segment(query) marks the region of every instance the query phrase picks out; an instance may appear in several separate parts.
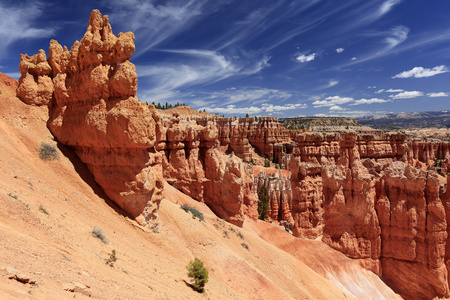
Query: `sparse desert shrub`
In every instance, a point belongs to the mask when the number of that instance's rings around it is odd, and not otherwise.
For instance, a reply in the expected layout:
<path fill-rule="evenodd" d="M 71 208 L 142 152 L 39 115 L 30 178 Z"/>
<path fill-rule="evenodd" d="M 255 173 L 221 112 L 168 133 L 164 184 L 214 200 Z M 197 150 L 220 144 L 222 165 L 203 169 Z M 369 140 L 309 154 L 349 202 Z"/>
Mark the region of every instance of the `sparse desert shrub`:
<path fill-rule="evenodd" d="M 98 238 L 104 243 L 108 243 L 108 240 L 106 238 L 102 229 L 96 226 L 94 226 L 92 230 L 93 237 L 94 236 Z"/>
<path fill-rule="evenodd" d="M 18 200 L 18 196 L 16 195 L 14 195 L 10 193 L 7 194 L 7 195 L 12 198 L 16 200 Z"/>
<path fill-rule="evenodd" d="M 107 259 L 105 259 L 106 264 L 107 264 L 112 267 L 114 266 L 114 262 L 116 262 L 117 261 L 116 252 L 114 248 L 111 253 L 108 255 L 111 256 Z"/>
<path fill-rule="evenodd" d="M 203 292 L 205 284 L 208 282 L 208 271 L 201 260 L 197 258 L 196 258 L 192 261 L 190 261 L 186 268 L 187 268 L 188 272 L 188 277 L 193 278 L 191 279 L 195 282 L 191 285 L 195 290 L 199 292 Z"/>
<path fill-rule="evenodd" d="M 204 216 L 202 212 L 201 212 L 196 208 L 190 206 L 186 203 L 180 206 L 185 212 L 191 212 L 194 219 L 195 218 L 199 218 L 200 221 L 204 221 Z"/>
<path fill-rule="evenodd" d="M 59 159 L 59 155 L 56 149 L 56 147 L 47 143 L 42 142 L 39 151 L 39 156 L 42 160 L 46 161 L 57 160 Z"/>
<path fill-rule="evenodd" d="M 249 246 L 247 244 L 243 243 L 241 243 L 241 246 L 248 250 L 249 250 Z"/>
<path fill-rule="evenodd" d="M 244 240 L 244 236 L 243 235 L 240 231 L 239 233 L 238 231 L 237 236 L 243 240 Z"/>
<path fill-rule="evenodd" d="M 49 215 L 49 214 L 44 207 L 43 208 L 41 204 L 39 207 L 39 209 L 40 211 L 47 215 Z"/>
<path fill-rule="evenodd" d="M 230 238 L 227 231 L 223 231 L 223 236 L 224 238 L 228 238 L 229 239 Z"/>

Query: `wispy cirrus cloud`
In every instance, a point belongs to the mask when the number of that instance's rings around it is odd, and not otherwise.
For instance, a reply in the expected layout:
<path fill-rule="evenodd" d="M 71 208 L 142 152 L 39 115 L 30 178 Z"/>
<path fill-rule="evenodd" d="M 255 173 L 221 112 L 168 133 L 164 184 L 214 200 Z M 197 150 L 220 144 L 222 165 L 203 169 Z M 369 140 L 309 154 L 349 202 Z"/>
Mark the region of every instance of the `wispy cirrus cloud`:
<path fill-rule="evenodd" d="M 421 67 L 414 67 L 413 69 L 399 73 L 391 78 L 409 78 L 413 77 L 416 78 L 420 78 L 429 77 L 444 73 L 450 72 L 449 67 L 448 69 L 445 65 L 441 65 L 430 69 Z"/>
<path fill-rule="evenodd" d="M 325 87 L 328 88 L 338 85 L 336 84 L 339 84 L 339 81 L 337 80 L 331 80 L 327 83 L 329 84 Z"/>
<path fill-rule="evenodd" d="M 388 97 L 391 97 L 393 99 L 407 99 L 414 98 L 422 96 L 424 96 L 424 93 L 419 91 L 405 91 L 400 93 L 399 93 L 395 95 L 391 95 Z"/>
<path fill-rule="evenodd" d="M 379 53 L 382 53 L 387 52 L 402 43 L 407 39 L 409 31 L 409 28 L 408 28 L 404 26 L 397 26 L 393 28 L 388 32 L 388 36 L 383 40 L 386 44 L 386 48 L 380 51 Z"/>
<path fill-rule="evenodd" d="M 42 3 L 37 1 L 24 5 L 16 6 L 12 5 L 8 6 L 0 2 L 0 52 L 2 52 L 12 43 L 22 39 L 32 39 L 48 37 L 54 35 L 55 29 L 51 28 L 38 28 L 33 26 L 33 21 L 41 17 L 44 13 L 44 7 Z"/>
<path fill-rule="evenodd" d="M 269 57 L 264 57 L 260 60 L 246 65 L 223 55 L 215 51 L 205 50 L 187 49 L 189 50 L 166 50 L 167 53 L 174 53 L 178 55 L 182 55 L 184 59 L 181 63 L 171 62 L 163 62 L 151 65 L 137 65 L 137 73 L 141 80 L 145 80 L 149 87 L 147 91 L 143 92 L 143 96 L 151 94 L 153 99 L 157 99 L 166 98 L 177 94 L 177 90 L 186 87 L 197 85 L 211 84 L 218 81 L 235 76 L 246 76 L 258 73 L 259 71 L 268 66 Z"/>
<path fill-rule="evenodd" d="M 389 30 L 380 32 L 374 32 L 366 34 L 366 38 L 372 38 L 379 41 L 378 43 L 382 46 L 367 53 L 361 53 L 358 57 L 352 57 L 349 62 L 342 65 L 344 67 L 362 63 L 375 59 L 379 58 L 392 53 L 396 48 L 407 40 L 410 29 L 406 27 L 401 25 L 393 27 Z"/>
<path fill-rule="evenodd" d="M 384 2 L 383 3 L 379 8 L 376 14 L 376 15 L 380 17 L 384 15 L 390 11 L 395 5 L 399 4 L 402 0 L 388 0 Z"/>
<path fill-rule="evenodd" d="M 427 93 L 427 96 L 432 98 L 441 97 L 446 97 L 450 96 L 450 93 L 440 92 L 430 92 L 432 93 Z"/>
<path fill-rule="evenodd" d="M 136 37 L 146 46 L 139 48 L 134 55 L 135 59 L 149 50 L 171 39 L 178 34 L 188 29 L 207 13 L 210 13 L 214 10 L 204 10 L 204 6 L 208 0 L 192 0 L 186 1 L 170 0 L 158 5 L 150 1 L 138 0 L 109 0 L 102 3 L 114 9 L 110 15 L 110 19 L 122 24 L 124 28 L 128 28 L 135 33 Z"/>

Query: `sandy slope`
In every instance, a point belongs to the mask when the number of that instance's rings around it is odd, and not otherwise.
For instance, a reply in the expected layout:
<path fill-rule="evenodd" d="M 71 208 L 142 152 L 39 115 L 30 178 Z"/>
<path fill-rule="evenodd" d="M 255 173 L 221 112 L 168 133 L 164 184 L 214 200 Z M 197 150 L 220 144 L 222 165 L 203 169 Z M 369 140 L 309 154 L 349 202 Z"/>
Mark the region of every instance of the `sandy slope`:
<path fill-rule="evenodd" d="M 87 170 L 70 149 L 56 143 L 45 125 L 48 112 L 46 108 L 27 106 L 13 96 L 14 86 L 5 87 L 0 76 L 1 93 L 0 98 L 0 299 L 65 299 L 70 298 L 87 299 L 89 293 L 93 298 L 106 299 L 336 299 L 350 299 L 352 294 L 360 298 L 370 298 L 371 289 L 359 295 L 337 275 L 324 267 L 318 267 L 311 262 L 320 259 L 328 264 L 338 253 L 318 242 L 303 241 L 301 251 L 321 251 L 312 256 L 296 253 L 296 239 L 264 222 L 247 222 L 242 229 L 220 220 L 204 205 L 193 200 L 168 185 L 160 209 L 160 226 L 157 233 L 140 227 L 104 195 Z M 188 286 L 185 265 L 195 257 L 199 257 L 209 269 L 210 277 L 205 294 L 198 294 Z M 24 284 L 8 279 L 1 267 L 12 267 L 36 280 L 36 285 Z M 59 160 L 44 162 L 37 153 L 42 141 L 58 147 Z M 179 205 L 185 201 L 205 213 L 205 222 L 201 222 L 182 210 Z M 63 284 L 76 282 L 89 287 L 74 293 L 63 290 Z M 103 230 L 108 243 L 104 243 L 90 233 L 95 225 Z M 113 249 L 117 252 L 117 261 L 113 267 L 106 265 L 105 261 Z M 370 274 L 353 264 L 351 271 L 370 281 Z M 325 277 L 346 287 L 347 293 Z M 338 263 L 352 263 L 341 255 Z M 390 291 L 387 287 L 380 284 L 379 289 Z M 347 272 L 346 267 L 336 272 Z"/>

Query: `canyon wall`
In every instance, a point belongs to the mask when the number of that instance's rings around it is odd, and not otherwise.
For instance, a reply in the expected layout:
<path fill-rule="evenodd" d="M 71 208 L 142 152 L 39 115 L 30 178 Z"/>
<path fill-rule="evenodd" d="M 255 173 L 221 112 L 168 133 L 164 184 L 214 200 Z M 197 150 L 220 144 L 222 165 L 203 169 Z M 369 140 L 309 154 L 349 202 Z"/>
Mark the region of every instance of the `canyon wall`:
<path fill-rule="evenodd" d="M 313 238 L 322 237 L 322 241 L 334 248 L 359 261 L 363 266 L 379 275 L 396 291 L 406 298 L 425 298 L 430 299 L 436 296 L 449 297 L 448 273 L 447 265 L 449 261 L 447 241 L 448 229 L 446 209 L 448 194 L 440 183 L 443 178 L 435 172 L 434 160 L 441 155 L 448 157 L 443 163 L 444 167 L 449 160 L 448 151 L 448 143 L 417 147 L 412 147 L 402 133 L 387 133 L 359 134 L 348 131 L 339 133 L 298 133 L 293 136 L 294 143 L 288 145 L 289 157 L 287 169 L 290 173 L 291 189 L 292 197 L 283 211 L 289 211 L 290 215 L 271 213 L 271 218 L 284 224 L 289 218 L 293 219 L 293 234 L 299 237 Z M 263 174 L 256 182 L 269 180 L 270 176 Z M 270 208 L 278 207 L 272 203 Z M 416 275 L 421 274 L 420 280 Z M 429 155 L 422 155 L 428 151 Z M 274 201 L 279 202 L 276 196 Z"/>

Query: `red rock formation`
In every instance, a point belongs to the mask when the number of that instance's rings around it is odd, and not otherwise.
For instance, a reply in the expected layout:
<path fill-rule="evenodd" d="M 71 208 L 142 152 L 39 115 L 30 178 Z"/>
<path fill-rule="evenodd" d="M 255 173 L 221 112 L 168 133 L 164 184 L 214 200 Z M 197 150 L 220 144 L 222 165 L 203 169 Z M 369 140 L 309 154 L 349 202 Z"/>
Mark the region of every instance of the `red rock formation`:
<path fill-rule="evenodd" d="M 226 153 L 231 153 L 232 150 L 237 156 L 241 158 L 246 162 L 250 162 L 252 158 L 251 152 L 250 150 L 251 146 L 247 137 L 248 135 L 248 128 L 250 127 L 254 120 L 253 118 L 240 119 L 234 122 L 233 118 L 218 118 L 215 123 L 219 131 L 219 140 L 221 144 L 222 151 Z M 250 122 L 250 125 L 245 123 Z"/>
<path fill-rule="evenodd" d="M 292 194 L 290 178 L 286 176 L 288 172 L 281 170 L 276 170 L 273 173 L 264 171 L 258 172 L 257 176 L 255 176 L 255 183 L 254 185 L 255 197 L 258 198 L 258 193 L 261 187 L 265 186 L 270 197 L 269 204 L 270 209 L 268 212 L 269 217 L 285 225 L 289 228 L 293 228 L 293 219 L 291 214 L 292 202 Z"/>
<path fill-rule="evenodd" d="M 203 125 L 198 125 L 196 121 L 178 123 L 167 122 L 162 124 L 157 131 L 161 133 L 158 137 L 159 143 L 157 148 L 163 155 L 163 164 L 164 176 L 168 182 L 195 199 L 206 203 L 215 213 L 233 224 L 242 225 L 246 215 L 256 219 L 256 200 L 253 194 L 253 178 L 251 166 L 245 163 L 239 158 L 233 154 L 226 155 L 219 150 L 219 131 L 213 122 L 208 122 Z"/>
<path fill-rule="evenodd" d="M 375 185 L 372 176 L 360 161 L 359 153 L 355 147 L 357 135 L 344 133 L 340 142 L 340 154 L 336 164 L 324 166 L 322 174 L 324 201 L 324 218 L 323 241 L 338 250 L 350 257 L 364 260 L 363 265 L 377 274 L 381 274 L 379 259 L 381 251 L 380 235 L 381 231 L 375 209 Z"/>
<path fill-rule="evenodd" d="M 134 37 L 132 33 L 119 33 L 118 38 L 113 34 L 107 16 L 102 16 L 98 10 L 94 10 L 91 15 L 88 28 L 82 40 L 74 44 L 70 51 L 66 47 L 62 47 L 55 41 L 51 41 L 48 62 L 43 49 L 35 56 L 22 55 L 20 69 L 22 74 L 16 95 L 28 104 L 48 104 L 50 108 L 48 126 L 60 143 L 73 147 L 80 158 L 86 164 L 108 196 L 143 224 L 157 225 L 157 208 L 162 196 L 163 181 L 162 172 L 162 156 L 154 150 L 156 125 L 155 109 L 139 102 L 136 97 L 137 79 L 135 67 L 129 60 L 134 50 Z"/>
<path fill-rule="evenodd" d="M 293 194 L 291 213 L 294 219 L 293 235 L 314 238 L 323 234 L 322 240 L 332 247 L 361 262 L 364 266 L 380 275 L 395 290 L 407 298 L 428 298 L 449 296 L 447 265 L 449 261 L 450 246 L 446 248 L 448 226 L 447 228 L 448 193 L 443 191 L 439 197 L 439 178 L 433 170 L 428 171 L 417 169 L 406 162 L 411 153 L 404 135 L 395 133 L 356 134 L 343 132 L 339 134 L 304 133 L 293 136 L 297 146 L 293 147 L 288 169 L 293 173 L 291 179 Z M 422 274 L 419 281 L 417 274 Z"/>
<path fill-rule="evenodd" d="M 28 104 L 39 105 L 46 105 L 52 100 L 53 86 L 51 75 L 52 71 L 52 67 L 48 64 L 46 55 L 44 50 L 40 49 L 38 54 L 34 54 L 31 58 L 27 54 L 21 55 L 19 68 L 21 75 L 19 82 L 19 86 L 17 90 L 17 96 L 23 101 Z"/>
<path fill-rule="evenodd" d="M 382 230 L 382 265 L 383 273 L 382 278 L 395 290 L 407 298 L 428 298 L 448 296 L 449 292 L 447 269 L 444 262 L 447 233 L 446 215 L 443 204 L 439 197 L 439 181 L 435 172 L 417 169 L 403 162 L 395 162 L 386 168 L 383 176 L 377 186 L 377 210 Z M 420 274 L 421 279 L 417 281 L 417 274 Z"/>
<path fill-rule="evenodd" d="M 93 10 L 85 36 L 69 50 L 55 41 L 51 42 L 48 61 L 43 49 L 33 56 L 21 55 L 21 76 L 16 94 L 25 102 L 34 105 L 49 105 L 49 128 L 60 142 L 73 148 L 92 173 L 107 195 L 143 224 L 157 225 L 157 208 L 162 196 L 163 178 L 187 194 L 207 204 L 220 216 L 235 224 L 241 225 L 246 215 L 256 218 L 256 203 L 251 166 L 243 161 L 251 159 L 252 147 L 272 159 L 284 161 L 292 175 L 289 182 L 287 178 L 262 176 L 256 180 L 255 188 L 263 183 L 268 185 L 271 198 L 271 218 L 292 224 L 294 235 L 315 238 L 321 236 L 325 243 L 355 259 L 378 274 L 397 291 L 407 298 L 449 297 L 450 247 L 448 241 L 450 207 L 449 192 L 439 185 L 439 179 L 432 166 L 437 158 L 447 158 L 443 170 L 450 165 L 449 143 L 430 144 L 419 142 L 406 143 L 403 133 L 313 133 L 289 132 L 278 123 L 276 118 L 243 119 L 234 123 L 230 120 L 200 115 L 191 119 L 178 115 L 162 117 L 154 107 L 139 102 L 136 97 L 137 79 L 135 68 L 129 60 L 134 50 L 134 34 L 128 33 L 113 36 L 107 17 Z"/>
<path fill-rule="evenodd" d="M 248 138 L 252 146 L 258 149 L 262 156 L 268 156 L 272 161 L 274 158 L 274 145 L 282 143 L 290 143 L 289 133 L 278 121 L 278 119 L 273 117 L 260 117 L 258 121 L 254 126 L 250 126 Z"/>
<path fill-rule="evenodd" d="M 220 216 L 236 224 L 242 224 L 245 214 L 256 218 L 256 201 L 252 192 L 253 178 L 251 167 L 233 155 L 227 156 L 219 151 L 218 129 L 209 120 L 216 120 L 206 113 L 192 114 L 191 109 L 180 108 L 174 117 L 169 118 L 163 113 L 163 120 L 153 105 L 148 106 L 136 99 L 137 79 L 135 67 L 129 60 L 134 50 L 134 37 L 132 33 L 119 33 L 118 38 L 113 34 L 107 17 L 94 10 L 91 15 L 88 28 L 82 40 L 74 44 L 70 51 L 55 41 L 51 41 L 48 61 L 43 50 L 31 57 L 22 55 L 20 68 L 22 75 L 16 94 L 26 103 L 38 105 L 46 104 L 50 108 L 48 125 L 51 131 L 60 142 L 73 148 L 92 173 L 107 195 L 141 223 L 153 226 L 157 224 L 157 209 L 162 197 L 163 174 L 168 181 L 196 199 L 205 202 Z M 239 129 L 230 133 L 230 145 L 243 157 L 249 159 L 245 141 L 246 131 Z M 191 117 L 200 118 L 198 123 L 185 121 Z M 190 116 L 179 116 L 180 112 L 190 112 Z"/>
<path fill-rule="evenodd" d="M 408 143 L 409 148 L 408 155 L 408 159 L 411 164 L 413 164 L 415 160 L 422 162 L 430 166 L 434 165 L 437 159 L 444 159 L 448 156 L 450 156 L 450 143 L 436 140 L 429 141 L 417 140 L 413 140 Z"/>

